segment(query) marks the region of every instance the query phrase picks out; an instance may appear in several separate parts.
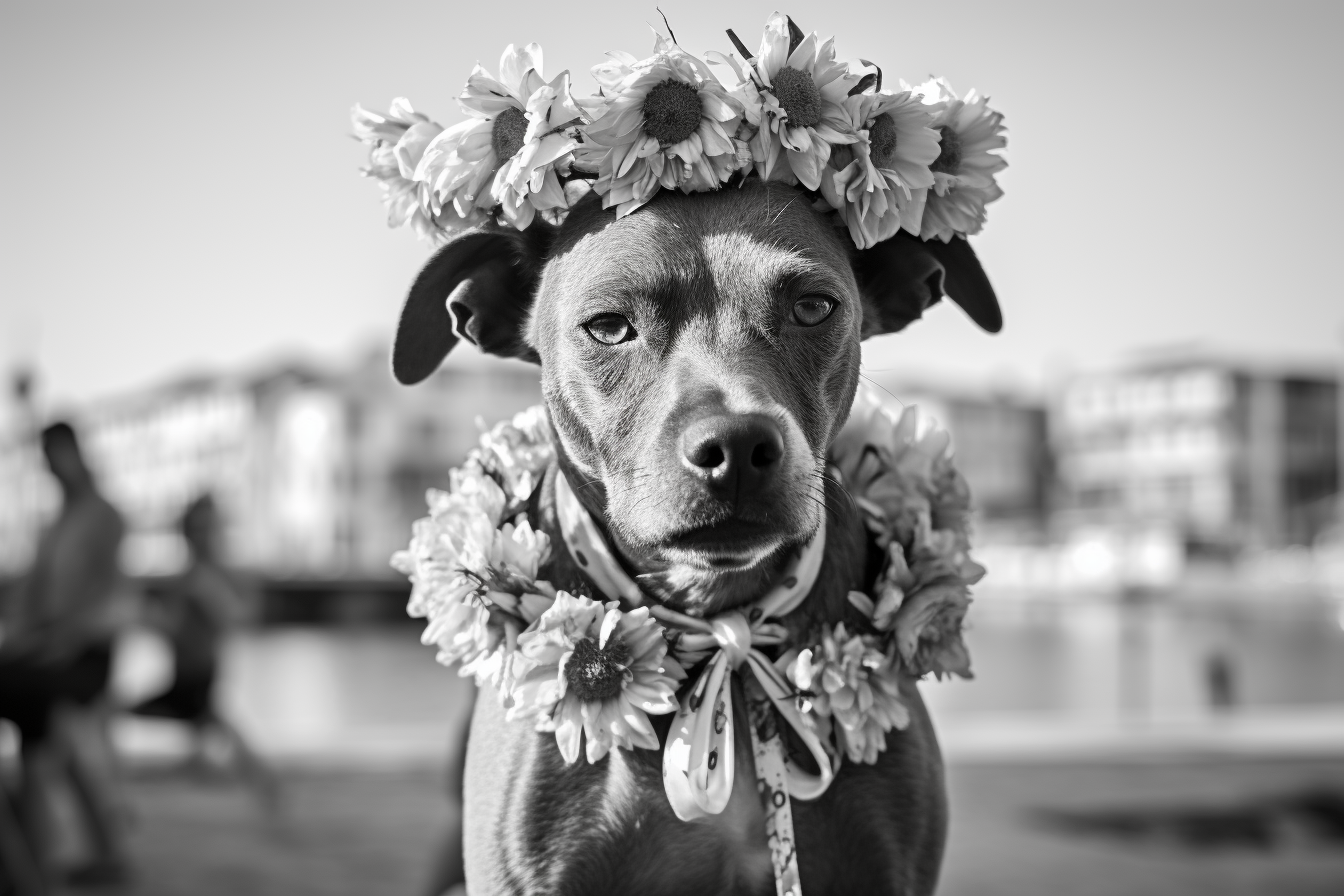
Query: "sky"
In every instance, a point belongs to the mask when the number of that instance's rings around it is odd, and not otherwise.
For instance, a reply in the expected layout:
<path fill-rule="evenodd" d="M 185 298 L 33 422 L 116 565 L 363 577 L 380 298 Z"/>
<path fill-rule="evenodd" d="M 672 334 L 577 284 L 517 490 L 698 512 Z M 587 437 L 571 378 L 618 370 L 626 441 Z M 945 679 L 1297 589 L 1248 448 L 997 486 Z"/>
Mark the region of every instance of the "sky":
<path fill-rule="evenodd" d="M 445 126 L 462 118 L 454 100 L 476 60 L 494 72 L 505 44 L 539 41 L 549 77 L 567 67 L 585 93 L 595 87 L 587 72 L 610 49 L 646 55 L 657 10 L 637 3 L 429 2 L 93 3 L 17 0 L 0 5 L 0 169 L 6 172 L 0 209 L 0 371 L 35 366 L 45 404 L 86 403 L 196 371 L 234 371 L 297 355 L 334 364 L 388 338 L 406 288 L 430 250 L 410 230 L 387 230 L 376 185 L 357 176 L 365 151 L 349 137 L 349 107 L 382 108 L 402 94 Z M 1339 101 L 1344 3 L 913 2 L 796 2 L 785 10 L 806 30 L 835 36 L 841 57 L 879 61 L 890 82 L 941 73 L 958 89 L 979 88 L 1007 115 L 1010 163 L 984 233 L 972 239 L 1005 308 L 1005 330 L 988 337 L 946 302 L 905 332 L 871 341 L 864 352 L 869 373 L 906 372 L 927 380 L 1046 390 L 1070 371 L 1120 364 L 1153 347 L 1188 345 L 1257 358 L 1328 362 L 1344 357 L 1344 297 L 1338 284 L 1344 176 L 1334 169 L 1344 137 Z M 661 1 L 681 45 L 694 52 L 731 49 L 722 30 L 731 26 L 753 48 L 772 3 Z"/>

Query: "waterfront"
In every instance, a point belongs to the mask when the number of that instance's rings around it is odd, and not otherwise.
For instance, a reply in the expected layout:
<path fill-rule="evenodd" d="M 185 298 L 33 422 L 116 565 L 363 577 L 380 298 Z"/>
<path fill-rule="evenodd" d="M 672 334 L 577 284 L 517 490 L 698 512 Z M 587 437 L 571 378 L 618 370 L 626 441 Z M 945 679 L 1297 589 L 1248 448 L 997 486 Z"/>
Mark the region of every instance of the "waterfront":
<path fill-rule="evenodd" d="M 1002 750 L 1029 751 L 1034 738 L 1044 748 L 1071 738 L 1093 750 L 1128 749 L 1138 736 L 1228 739 L 1287 744 L 1304 722 L 1326 727 L 1309 746 L 1344 725 L 1344 637 L 1335 603 L 1322 597 L 1265 593 L 1255 600 L 1157 599 L 1018 597 L 991 592 L 977 600 L 968 619 L 975 680 L 927 681 L 921 688 L 949 752 L 992 758 L 997 737 L 1004 740 Z M 373 765 L 443 756 L 469 695 L 470 685 L 434 662 L 434 651 L 418 643 L 419 624 L 409 621 L 375 626 L 275 626 L 245 631 L 229 642 L 220 693 L 222 706 L 262 751 L 282 759 L 350 761 Z M 155 692 L 172 674 L 164 644 L 140 631 L 124 640 L 118 663 L 117 690 L 125 703 Z M 131 754 L 171 755 L 186 735 L 169 723 L 123 719 L 117 725 L 118 739 Z"/>

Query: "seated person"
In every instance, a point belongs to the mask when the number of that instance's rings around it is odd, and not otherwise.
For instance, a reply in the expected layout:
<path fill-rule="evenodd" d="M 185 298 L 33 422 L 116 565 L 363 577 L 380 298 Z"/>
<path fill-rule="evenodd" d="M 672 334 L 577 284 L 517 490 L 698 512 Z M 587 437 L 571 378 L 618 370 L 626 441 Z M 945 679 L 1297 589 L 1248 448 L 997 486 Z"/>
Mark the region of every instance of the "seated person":
<path fill-rule="evenodd" d="M 221 561 L 218 548 L 219 516 L 214 500 L 206 493 L 191 503 L 181 518 L 181 530 L 191 555 L 186 571 L 167 582 L 151 605 L 153 623 L 171 643 L 174 660 L 174 680 L 167 691 L 131 709 L 134 714 L 182 721 L 192 725 L 196 750 L 200 750 L 208 733 L 219 734 L 230 747 L 237 769 L 257 791 L 267 811 L 277 810 L 278 788 L 274 775 L 216 708 L 213 694 L 224 636 L 243 616 L 245 590 Z"/>

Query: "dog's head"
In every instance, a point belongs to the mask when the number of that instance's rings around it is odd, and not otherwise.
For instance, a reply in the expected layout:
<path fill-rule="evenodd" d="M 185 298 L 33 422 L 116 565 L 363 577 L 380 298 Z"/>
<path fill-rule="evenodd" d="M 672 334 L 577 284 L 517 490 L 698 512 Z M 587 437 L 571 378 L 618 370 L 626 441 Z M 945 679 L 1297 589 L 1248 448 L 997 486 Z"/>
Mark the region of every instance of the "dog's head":
<path fill-rule="evenodd" d="M 710 612 L 752 596 L 786 551 L 811 537 L 824 511 L 822 480 L 827 449 L 846 418 L 857 386 L 861 339 L 901 329 L 947 293 L 985 329 L 997 332 L 1001 322 L 994 294 L 966 240 L 924 242 L 903 234 L 860 252 L 795 188 L 749 182 L 741 188 L 687 196 L 664 191 L 642 209 L 619 220 L 590 194 L 558 228 L 489 229 L 461 235 L 431 258 L 410 290 L 392 354 L 394 375 L 407 384 L 427 378 L 461 337 L 492 353 L 540 362 L 544 392 L 566 473 L 583 503 L 601 520 L 630 565 L 651 575 L 645 583 L 687 611 Z"/>

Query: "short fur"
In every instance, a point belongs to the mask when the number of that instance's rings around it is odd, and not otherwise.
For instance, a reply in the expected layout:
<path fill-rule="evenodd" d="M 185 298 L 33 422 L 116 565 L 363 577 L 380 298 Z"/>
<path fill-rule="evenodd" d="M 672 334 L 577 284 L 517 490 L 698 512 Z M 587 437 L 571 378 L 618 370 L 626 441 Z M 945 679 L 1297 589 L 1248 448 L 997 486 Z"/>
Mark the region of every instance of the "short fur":
<path fill-rule="evenodd" d="M 535 224 L 526 234 L 490 229 L 462 236 L 432 259 L 411 289 L 394 353 L 394 371 L 403 382 L 423 379 L 462 336 L 496 353 L 538 360 L 559 456 L 532 500 L 529 517 L 551 536 L 552 556 L 540 574 L 560 588 L 592 593 L 564 546 L 553 509 L 555 478 L 563 472 L 650 596 L 693 615 L 709 615 L 751 600 L 773 581 L 788 551 L 808 539 L 827 514 L 826 554 L 816 586 L 786 624 L 802 638 L 822 623 L 867 624 L 845 598 L 850 590 L 870 588 L 880 560 L 847 493 L 825 475 L 825 454 L 848 413 L 857 385 L 861 338 L 902 328 L 949 291 L 978 323 L 994 331 L 1001 323 L 993 291 L 964 239 L 946 245 L 899 237 L 860 253 L 793 187 L 756 184 L 693 197 L 664 192 L 645 208 L 619 221 L 589 196 L 558 229 Z M 768 894 L 775 890 L 747 738 L 737 739 L 739 775 L 724 813 L 689 823 L 676 820 L 663 791 L 660 751 L 615 750 L 598 763 L 564 764 L 552 736 L 509 721 L 488 688 L 476 703 L 466 767 L 466 868 L 472 894 Z M 935 888 L 945 835 L 946 811 L 940 753 L 913 678 L 901 683 L 913 719 L 872 766 L 845 762 L 829 790 L 815 802 L 793 802 L 802 884 L 807 895 L 862 893 L 928 894 Z M 781 446 L 779 459 L 719 480 L 692 458 L 691 433 L 729 431 L 746 419 Z M 637 336 L 612 346 L 594 339 L 585 324 L 604 314 L 621 314 Z M 829 317 L 809 327 L 794 317 L 795 302 L 819 298 L 834 303 Z M 672 717 L 653 720 L 664 741 Z M 794 761 L 810 762 L 797 743 Z"/>

